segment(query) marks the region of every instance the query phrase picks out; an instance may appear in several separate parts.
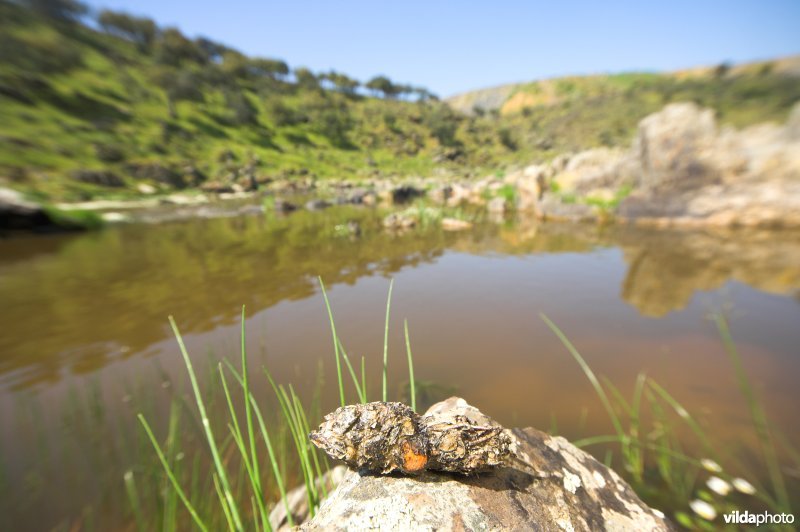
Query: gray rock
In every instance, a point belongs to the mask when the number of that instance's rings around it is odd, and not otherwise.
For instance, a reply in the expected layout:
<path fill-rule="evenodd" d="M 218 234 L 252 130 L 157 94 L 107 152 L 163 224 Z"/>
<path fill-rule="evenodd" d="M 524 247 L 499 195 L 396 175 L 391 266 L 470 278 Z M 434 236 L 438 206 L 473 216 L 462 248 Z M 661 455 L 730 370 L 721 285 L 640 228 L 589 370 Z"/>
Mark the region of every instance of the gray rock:
<path fill-rule="evenodd" d="M 125 182 L 121 177 L 112 171 L 104 170 L 98 170 L 82 169 L 71 172 L 70 177 L 74 180 L 85 183 L 108 187 L 116 188 L 125 187 Z"/>
<path fill-rule="evenodd" d="M 506 200 L 502 197 L 496 197 L 489 201 L 487 205 L 487 209 L 489 213 L 496 214 L 504 214 L 507 209 Z"/>
<path fill-rule="evenodd" d="M 443 218 L 441 221 L 441 226 L 443 230 L 448 231 L 458 231 L 470 229 L 474 226 L 471 222 L 454 218 Z"/>
<path fill-rule="evenodd" d="M 791 141 L 800 141 L 800 101 L 793 106 L 793 107 L 786 125 L 786 136 Z"/>
<path fill-rule="evenodd" d="M 415 217 L 405 213 L 391 213 L 383 219 L 382 224 L 384 228 L 392 230 L 404 230 L 413 227 L 417 224 L 417 220 Z"/>
<path fill-rule="evenodd" d="M 55 232 L 85 230 L 86 226 L 75 220 L 60 215 L 54 210 L 49 210 L 38 204 L 25 200 L 21 193 L 11 189 L 0 187 L 0 235 L 8 231 Z"/>
<path fill-rule="evenodd" d="M 29 230 L 50 225 L 50 219 L 44 211 L 41 206 L 25 200 L 20 192 L 5 188 L 0 188 L 0 232 L 7 230 Z"/>
<path fill-rule="evenodd" d="M 331 206 L 331 203 L 325 200 L 319 199 L 309 200 L 305 205 L 305 209 L 313 211 L 326 209 Z"/>
<path fill-rule="evenodd" d="M 309 510 L 307 493 L 305 485 L 293 489 L 286 494 L 286 504 L 282 501 L 274 506 L 269 515 L 269 520 L 273 530 L 280 531 L 286 531 L 290 530 L 289 523 L 287 516 L 287 507 L 292 516 L 292 521 L 295 525 L 306 522 L 309 517 Z M 343 465 L 338 465 L 327 472 L 321 477 L 316 479 L 315 484 L 318 491 L 322 491 L 323 486 L 326 491 L 331 491 L 340 483 L 347 472 L 347 467 Z"/>
<path fill-rule="evenodd" d="M 451 197 L 453 193 L 453 188 L 449 185 L 442 185 L 434 188 L 430 191 L 428 195 L 431 200 L 437 203 L 444 203 Z"/>
<path fill-rule="evenodd" d="M 756 125 L 740 131 L 730 128 L 718 132 L 710 110 L 702 110 L 691 104 L 675 104 L 642 120 L 634 149 L 638 153 L 641 179 L 639 188 L 619 205 L 618 214 L 637 223 L 686 226 L 742 226 L 783 227 L 800 225 L 800 139 L 793 135 L 800 112 L 796 108 L 784 128 L 773 124 Z"/>
<path fill-rule="evenodd" d="M 336 489 L 321 506 L 315 517 L 300 530 L 364 530 L 368 529 L 411 530 L 669 530 L 670 526 L 661 513 L 646 506 L 617 474 L 565 440 L 529 428 L 508 430 L 518 462 L 485 474 L 466 476 L 426 472 L 419 476 L 380 476 L 348 471 Z M 428 412 L 436 411 L 440 415 L 464 415 L 482 423 L 497 424 L 461 399 L 453 397 L 432 407 Z"/>
<path fill-rule="evenodd" d="M 564 203 L 559 197 L 552 194 L 546 194 L 538 204 L 536 214 L 538 218 L 545 220 L 567 221 L 578 222 L 593 221 L 598 218 L 591 206 L 581 203 Z"/>
<path fill-rule="evenodd" d="M 406 203 L 416 198 L 424 196 L 425 191 L 414 186 L 410 185 L 404 185 L 394 188 L 391 192 L 391 199 L 394 204 L 401 204 Z"/>
<path fill-rule="evenodd" d="M 713 110 L 703 109 L 693 103 L 675 103 L 666 106 L 663 110 L 646 117 L 639 123 L 638 132 L 633 148 L 641 166 L 639 185 L 642 189 L 657 190 L 665 188 L 690 187 L 713 180 L 716 176 L 714 171 L 704 160 L 714 141 L 717 131 Z"/>
<path fill-rule="evenodd" d="M 297 205 L 289 201 L 280 198 L 276 198 L 274 202 L 274 208 L 276 212 L 288 213 L 294 211 L 298 209 Z"/>

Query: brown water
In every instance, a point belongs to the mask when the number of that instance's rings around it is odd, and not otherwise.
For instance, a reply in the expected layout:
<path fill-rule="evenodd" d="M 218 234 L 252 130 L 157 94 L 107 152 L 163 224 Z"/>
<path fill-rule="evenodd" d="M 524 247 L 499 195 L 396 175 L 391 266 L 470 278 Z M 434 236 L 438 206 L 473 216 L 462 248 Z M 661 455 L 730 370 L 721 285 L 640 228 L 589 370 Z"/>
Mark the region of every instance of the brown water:
<path fill-rule="evenodd" d="M 124 431 L 137 430 L 130 389 L 150 390 L 153 411 L 165 411 L 164 375 L 185 383 L 185 373 L 166 317 L 173 314 L 196 361 L 238 356 L 238 321 L 243 303 L 247 308 L 248 352 L 256 365 L 266 364 L 279 382 L 293 382 L 306 397 L 314 388 L 319 360 L 324 369 L 323 409 L 336 404 L 335 374 L 327 315 L 316 278 L 321 275 L 327 286 L 339 333 L 352 358 L 367 357 L 371 397 L 380 388 L 384 312 L 389 279 L 395 279 L 389 350 L 391 396 L 400 398 L 408 380 L 401 320 L 408 318 L 417 379 L 423 382 L 423 403 L 456 392 L 504 424 L 555 429 L 569 437 L 609 433 L 608 420 L 583 373 L 538 315 L 543 312 L 563 329 L 598 375 L 605 375 L 629 398 L 637 372 L 645 371 L 695 413 L 719 440 L 753 446 L 749 416 L 710 314 L 722 310 L 727 314 L 746 369 L 773 422 L 797 448 L 800 444 L 796 413 L 800 398 L 800 234 L 783 232 L 678 232 L 510 221 L 478 223 L 472 232 L 448 233 L 435 228 L 394 235 L 379 228 L 379 212 L 352 207 L 338 207 L 320 212 L 300 212 L 284 218 L 255 216 L 120 227 L 89 234 L 27 237 L 0 240 L 0 396 L 2 466 L 0 480 L 6 502 L 21 501 L 12 511 L 18 529 L 39 529 L 76 522 L 112 490 L 122 490 L 125 456 L 114 459 L 121 469 L 100 472 L 91 459 L 58 462 L 57 479 L 35 474 L 36 464 L 61 460 L 53 450 L 56 431 L 68 425 L 60 412 L 82 393 L 95 396 L 99 413 L 95 423 L 110 423 Z M 360 237 L 342 236 L 336 225 L 356 219 L 363 229 Z M 83 478 L 80 489 L 70 490 L 74 478 Z M 29 426 L 23 438 L 19 423 Z"/>

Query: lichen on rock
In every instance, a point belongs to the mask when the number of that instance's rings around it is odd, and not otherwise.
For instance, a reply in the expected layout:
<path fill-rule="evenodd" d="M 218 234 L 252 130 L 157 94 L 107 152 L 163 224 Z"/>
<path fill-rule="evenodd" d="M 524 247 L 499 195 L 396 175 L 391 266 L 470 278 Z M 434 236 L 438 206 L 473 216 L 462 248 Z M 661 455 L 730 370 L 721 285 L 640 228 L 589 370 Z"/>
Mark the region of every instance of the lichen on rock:
<path fill-rule="evenodd" d="M 311 441 L 333 458 L 341 460 L 354 469 L 384 474 L 398 471 L 407 474 L 417 474 L 427 469 L 467 474 L 483 471 L 502 465 L 509 454 L 510 439 L 499 426 L 482 425 L 463 415 L 451 417 L 432 414 L 422 417 L 405 404 L 394 402 L 372 402 L 341 407 L 326 416 L 318 429 L 309 435 Z"/>
<path fill-rule="evenodd" d="M 511 459 L 480 474 L 461 475 L 424 469 L 416 475 L 385 475 L 349 470 L 339 485 L 322 504 L 314 518 L 302 526 L 301 530 L 551 530 L 555 531 L 626 530 L 670 530 L 671 526 L 659 511 L 649 508 L 617 474 L 561 437 L 553 437 L 533 428 L 506 430 L 463 400 L 454 397 L 435 405 L 419 420 L 419 429 L 432 419 L 467 422 L 471 427 L 493 428 L 508 441 Z M 458 449 L 448 440 L 444 448 Z M 397 408 L 412 419 L 408 410 Z"/>

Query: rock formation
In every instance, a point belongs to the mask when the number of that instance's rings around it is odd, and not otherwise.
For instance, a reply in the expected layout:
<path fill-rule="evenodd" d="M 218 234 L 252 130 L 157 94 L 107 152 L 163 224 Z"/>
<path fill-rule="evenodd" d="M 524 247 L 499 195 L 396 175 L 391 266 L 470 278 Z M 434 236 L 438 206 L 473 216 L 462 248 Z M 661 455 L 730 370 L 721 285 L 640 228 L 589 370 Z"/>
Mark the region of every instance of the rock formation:
<path fill-rule="evenodd" d="M 609 214 L 630 222 L 653 225 L 706 226 L 800 227 L 800 104 L 796 105 L 784 126 L 766 123 L 739 130 L 718 126 L 712 111 L 690 103 L 674 103 L 645 118 L 639 124 L 637 134 L 629 150 L 601 148 L 557 157 L 547 164 L 533 165 L 509 176 L 506 180 L 518 187 L 518 210 L 535 212 L 540 218 L 582 220 Z"/>
<path fill-rule="evenodd" d="M 393 530 L 669 530 L 670 526 L 661 513 L 646 506 L 618 475 L 561 437 L 553 437 L 531 428 L 507 430 L 516 459 L 505 466 L 484 474 L 469 476 L 428 471 L 418 476 L 377 475 L 348 470 L 338 486 L 323 503 L 313 519 L 301 526 L 301 530 L 358 530 L 379 528 Z M 479 424 L 498 426 L 495 422 L 461 399 L 453 397 L 431 407 L 425 415 L 449 416 L 462 415 Z"/>

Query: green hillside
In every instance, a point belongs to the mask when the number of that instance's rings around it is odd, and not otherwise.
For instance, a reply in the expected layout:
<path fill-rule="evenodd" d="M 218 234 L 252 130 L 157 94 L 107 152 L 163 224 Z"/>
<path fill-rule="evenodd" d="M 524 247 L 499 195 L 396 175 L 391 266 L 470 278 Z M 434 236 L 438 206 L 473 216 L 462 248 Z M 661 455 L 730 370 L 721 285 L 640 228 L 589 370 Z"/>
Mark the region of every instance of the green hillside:
<path fill-rule="evenodd" d="M 639 120 L 672 102 L 689 101 L 714 109 L 721 124 L 739 128 L 767 121 L 783 122 L 794 103 L 800 100 L 800 55 L 786 58 L 735 66 L 725 63 L 712 67 L 669 73 L 632 73 L 558 78 L 480 90 L 454 96 L 446 101 L 457 111 L 475 116 L 495 115 L 500 134 L 518 148 L 510 158 L 519 162 L 546 159 L 560 153 L 601 146 L 625 146 L 631 140 Z"/>
<path fill-rule="evenodd" d="M 107 11 L 88 16 L 74 0 L 0 0 L 0 183 L 44 199 L 83 200 L 101 196 L 135 196 L 140 182 L 163 188 L 189 188 L 212 182 L 222 184 L 286 177 L 361 179 L 428 174 L 441 167 L 456 175 L 475 175 L 554 156 L 563 151 L 628 142 L 639 119 L 671 101 L 694 100 L 717 109 L 723 121 L 744 125 L 770 119 L 781 119 L 800 96 L 800 85 L 794 77 L 765 65 L 745 71 L 715 71 L 693 76 L 643 74 L 563 79 L 514 87 L 502 110 L 461 113 L 421 88 L 398 84 L 380 75 L 363 84 L 338 72 L 314 73 L 276 59 L 248 57 L 208 38 L 188 38 L 175 28 L 159 28 L 150 20 Z"/>
<path fill-rule="evenodd" d="M 316 74 L 301 68 L 292 70 L 280 60 L 252 58 L 207 39 L 189 39 L 174 29 L 153 29 L 149 38 L 108 25 L 105 31 L 95 30 L 65 15 L 57 17 L 3 0 L 0 5 L 0 175 L 16 188 L 65 199 L 83 199 L 98 195 L 123 195 L 139 181 L 163 183 L 178 188 L 210 180 L 225 182 L 252 169 L 259 178 L 287 176 L 348 177 L 400 174 L 424 174 L 431 171 L 436 157 L 448 157 L 466 121 L 425 90 L 396 84 L 380 76 L 365 87 L 339 73 Z M 148 21 L 127 16 L 129 24 L 147 26 Z M 459 155 L 463 163 L 476 164 L 478 157 Z"/>

